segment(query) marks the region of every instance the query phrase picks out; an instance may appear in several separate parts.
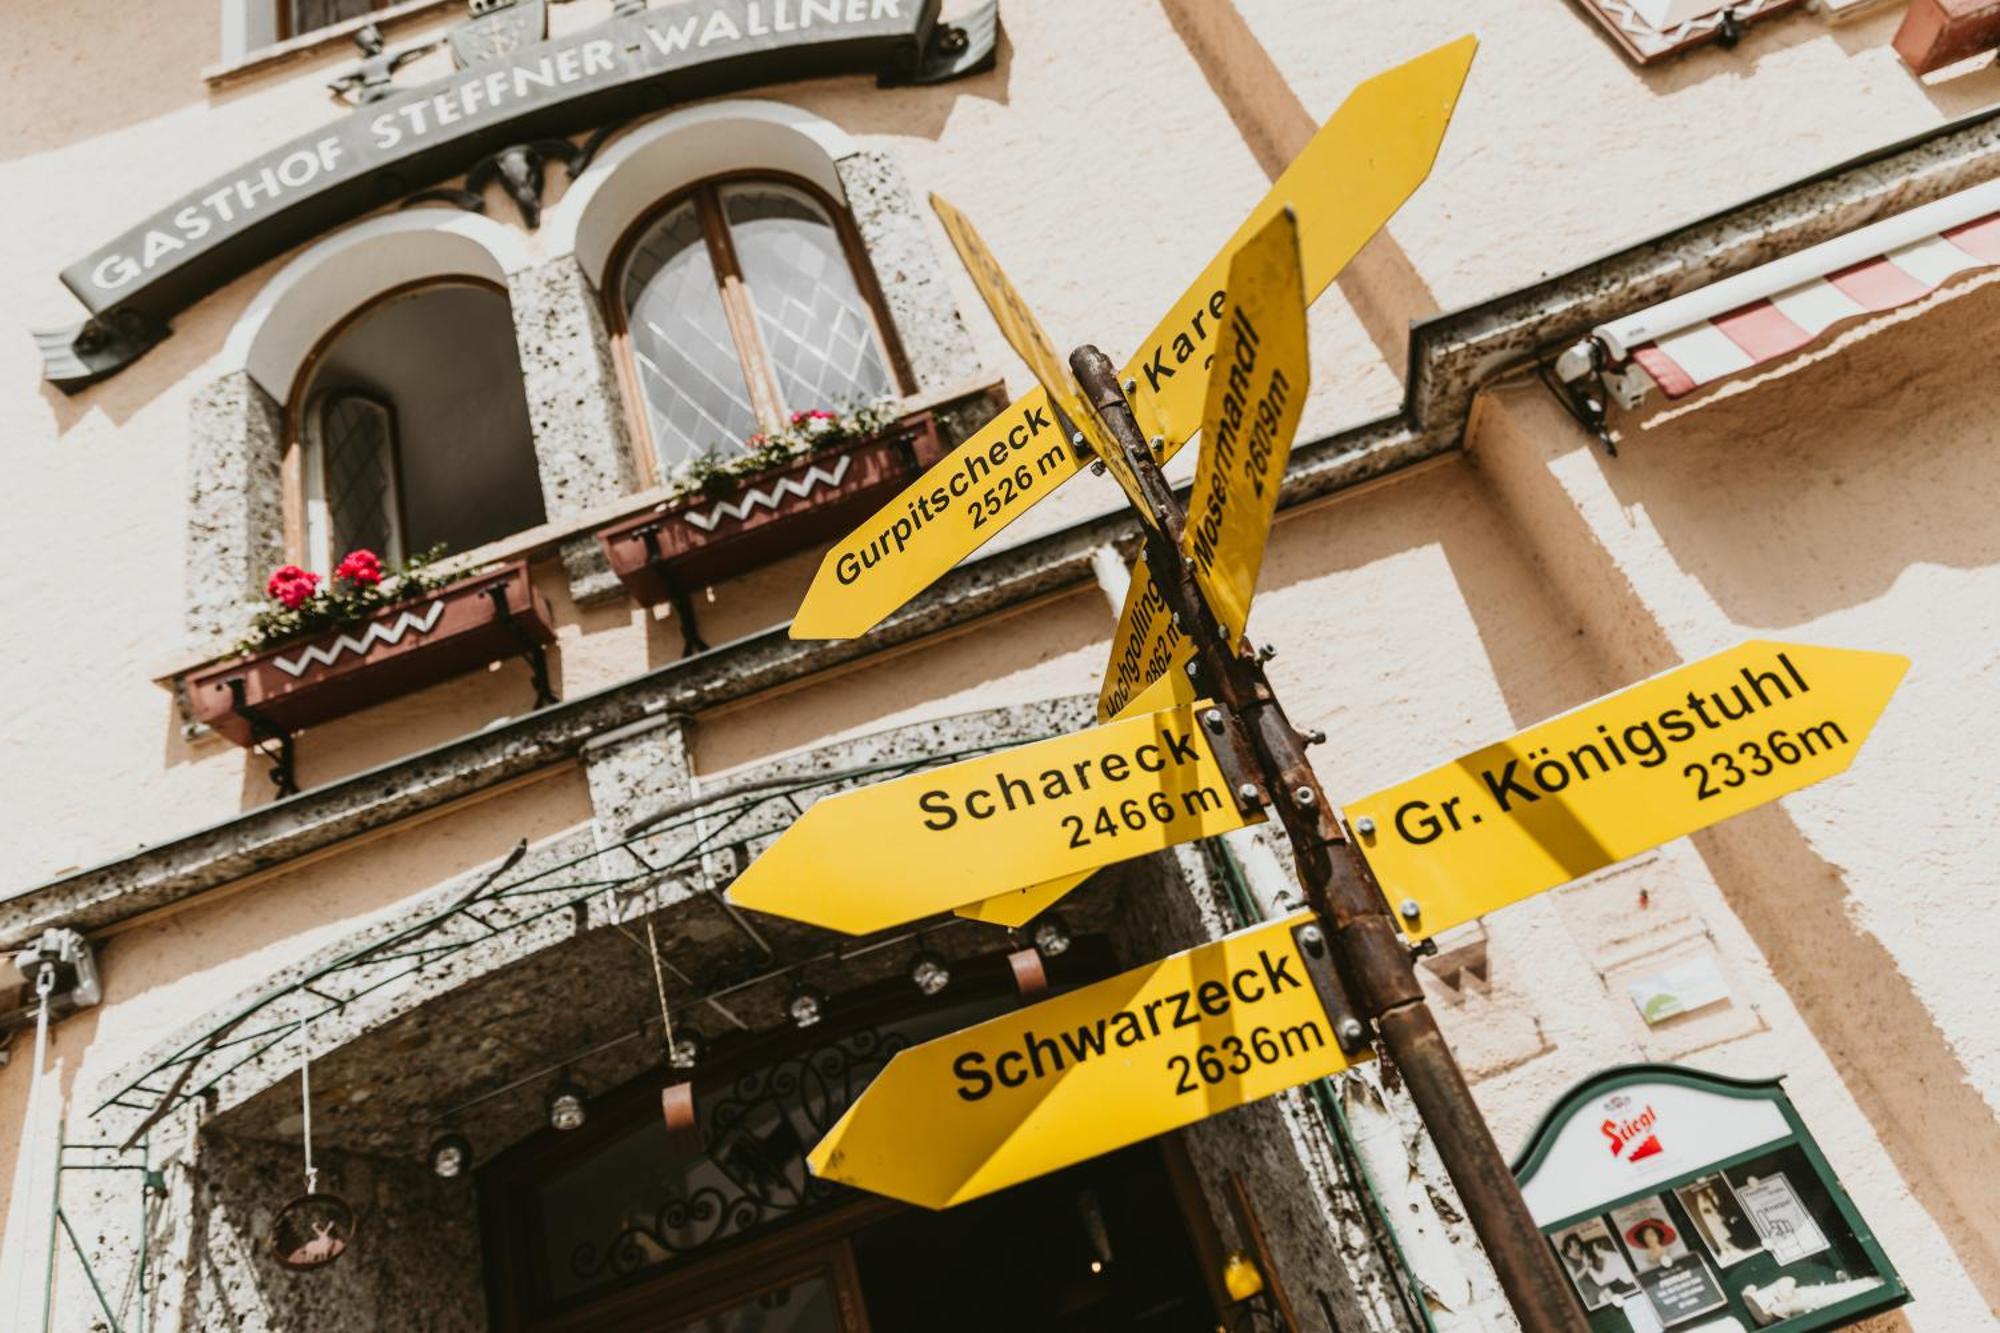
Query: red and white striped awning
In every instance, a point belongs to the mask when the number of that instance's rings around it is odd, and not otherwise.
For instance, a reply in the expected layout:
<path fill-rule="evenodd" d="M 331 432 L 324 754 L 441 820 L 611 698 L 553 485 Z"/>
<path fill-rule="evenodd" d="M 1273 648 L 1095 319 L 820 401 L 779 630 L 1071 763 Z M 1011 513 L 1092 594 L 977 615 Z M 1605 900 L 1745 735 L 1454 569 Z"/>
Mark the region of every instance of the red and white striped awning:
<path fill-rule="evenodd" d="M 1653 386 L 1671 398 L 1796 351 L 1841 323 L 1916 301 L 1963 272 L 2000 264 L 2000 180 L 1904 212 L 1592 330 L 1601 358 L 1597 364 L 1626 406 L 1635 406 Z M 1571 370 L 1591 360 L 1587 343 L 1563 358 Z"/>

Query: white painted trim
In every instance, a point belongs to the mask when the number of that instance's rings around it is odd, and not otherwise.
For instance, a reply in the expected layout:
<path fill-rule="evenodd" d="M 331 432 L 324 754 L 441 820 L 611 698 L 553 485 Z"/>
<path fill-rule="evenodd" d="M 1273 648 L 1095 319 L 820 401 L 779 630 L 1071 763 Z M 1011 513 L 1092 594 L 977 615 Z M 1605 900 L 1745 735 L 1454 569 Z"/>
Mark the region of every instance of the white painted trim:
<path fill-rule="evenodd" d="M 628 227 L 663 196 L 702 179 L 725 172 L 768 169 L 802 176 L 844 203 L 844 194 L 833 163 L 860 150 L 859 144 L 837 125 L 808 111 L 782 103 L 756 99 L 730 99 L 672 111 L 624 133 L 606 147 L 567 193 L 544 213 L 541 237 L 547 254 L 574 253 L 591 283 L 601 286 L 612 251 Z"/>
<path fill-rule="evenodd" d="M 252 299 L 229 333 L 222 354 L 224 372 L 242 369 L 278 402 L 285 402 L 304 360 L 320 337 L 346 314 L 392 288 L 425 278 L 478 277 L 501 283 L 534 261 L 521 234 L 485 216 L 441 208 L 421 208 L 372 218 L 342 229 L 301 252 L 274 275 Z"/>

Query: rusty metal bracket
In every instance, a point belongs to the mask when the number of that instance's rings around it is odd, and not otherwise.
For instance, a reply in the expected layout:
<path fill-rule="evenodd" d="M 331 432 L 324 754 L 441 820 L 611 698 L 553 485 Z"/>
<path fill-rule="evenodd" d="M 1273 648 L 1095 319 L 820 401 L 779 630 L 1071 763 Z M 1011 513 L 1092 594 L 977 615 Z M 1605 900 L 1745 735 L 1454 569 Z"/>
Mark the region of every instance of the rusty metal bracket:
<path fill-rule="evenodd" d="M 558 702 L 550 681 L 545 648 L 520 624 L 508 604 L 505 583 L 496 583 L 485 590 L 493 605 L 496 618 L 505 624 L 518 645 L 520 655 L 530 668 L 536 696 L 534 706 L 538 709 Z"/>
<path fill-rule="evenodd" d="M 293 734 L 278 725 L 259 709 L 247 702 L 245 679 L 240 675 L 227 680 L 232 711 L 246 720 L 250 725 L 253 750 L 273 763 L 267 775 L 276 789 L 277 798 L 282 799 L 299 793 L 295 770 L 295 744 Z"/>
<path fill-rule="evenodd" d="M 1230 797 L 1242 815 L 1262 817 L 1270 799 L 1258 761 L 1240 721 L 1232 711 L 1213 701 L 1198 714 L 1196 719 L 1230 788 Z"/>
<path fill-rule="evenodd" d="M 692 602 L 686 590 L 672 572 L 660 549 L 658 524 L 649 524 L 639 529 L 637 534 L 645 547 L 648 567 L 665 589 L 674 615 L 678 620 L 683 639 L 683 658 L 709 651 L 710 646 L 700 635 Z"/>
<path fill-rule="evenodd" d="M 1325 926 L 1316 917 L 1293 926 L 1291 933 L 1306 972 L 1326 1012 L 1337 1043 L 1344 1054 L 1352 1058 L 1368 1050 L 1374 1035 L 1371 1027 L 1352 1001 L 1335 965 L 1331 944 Z"/>

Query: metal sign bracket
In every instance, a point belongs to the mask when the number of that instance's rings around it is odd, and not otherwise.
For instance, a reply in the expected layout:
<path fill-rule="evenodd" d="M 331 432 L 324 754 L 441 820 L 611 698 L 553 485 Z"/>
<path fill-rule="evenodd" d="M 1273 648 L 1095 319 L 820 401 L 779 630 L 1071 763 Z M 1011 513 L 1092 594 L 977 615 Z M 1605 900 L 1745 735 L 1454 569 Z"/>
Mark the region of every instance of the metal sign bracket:
<path fill-rule="evenodd" d="M 1318 919 L 1310 919 L 1293 926 L 1291 933 L 1306 973 L 1326 1012 L 1336 1040 L 1343 1054 L 1351 1058 L 1369 1050 L 1374 1033 L 1352 1001 L 1338 973 L 1324 926 Z"/>

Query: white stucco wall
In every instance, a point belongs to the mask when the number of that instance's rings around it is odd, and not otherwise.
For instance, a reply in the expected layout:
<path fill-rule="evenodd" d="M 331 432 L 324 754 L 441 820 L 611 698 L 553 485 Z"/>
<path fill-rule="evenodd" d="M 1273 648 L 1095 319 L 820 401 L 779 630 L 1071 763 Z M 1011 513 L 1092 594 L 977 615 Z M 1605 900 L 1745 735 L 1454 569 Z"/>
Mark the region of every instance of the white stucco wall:
<path fill-rule="evenodd" d="M 1669 1057 L 1741 1074 L 1789 1073 L 1794 1094 L 1919 1297 L 1908 1325 L 1946 1333 L 1986 1326 L 2000 1276 L 1977 1268 L 1962 1229 L 1981 1224 L 1927 1147 L 1967 1128 L 1922 1119 L 1923 1097 L 1881 1083 L 1959 1078 L 1951 1109 L 2000 1099 L 2000 938 L 1987 918 L 1995 815 L 1982 803 L 1993 681 L 1996 480 L 1978 355 L 1995 297 L 1976 293 L 1864 337 L 1774 383 L 1631 423 L 1624 457 L 1607 462 L 1536 389 L 1508 390 L 1483 403 L 1463 457 L 1282 520 L 1252 625 L 1296 720 L 1334 738 L 1318 755 L 1330 791 L 1355 796 L 1631 680 L 1754 634 L 1906 651 L 1917 665 L 1859 764 L 1735 833 L 1707 836 L 1490 921 L 1491 985 L 1433 994 L 1503 1143 L 1512 1145 L 1563 1086 L 1614 1060 Z M 281 138 L 337 116 L 321 85 L 347 58 L 335 51 L 209 93 L 195 74 L 219 49 L 215 0 L 146 6 L 37 8 L 21 17 L 0 83 L 9 239 L 0 249 L 0 301 L 17 325 L 0 343 L 0 431 L 14 462 L 0 539 L 0 598 L 15 628 L 0 651 L 8 725 L 0 729 L 0 893 L 232 815 L 269 799 L 260 762 L 215 739 L 188 741 L 154 675 L 181 640 L 187 407 L 197 389 L 227 368 L 229 335 L 281 260 L 179 315 L 173 336 L 127 372 L 73 399 L 46 387 L 26 329 L 75 317 L 54 272 L 138 215 Z M 1484 47 L 1438 169 L 1391 230 L 1440 306 L 1491 296 L 1982 104 L 2000 90 L 1990 73 L 1928 88 L 1899 69 L 1885 45 L 1893 13 L 1836 30 L 1807 12 L 1752 29 L 1743 45 L 1636 72 L 1567 4 L 1536 2 L 1479 21 Z M 1117 357 L 1131 348 L 1266 187 L 1266 174 L 1162 6 L 1151 0 L 1007 0 L 999 71 L 964 83 L 885 93 L 855 78 L 761 90 L 825 118 L 970 214 L 1061 344 L 1092 338 Z M 208 1005 L 514 841 L 582 823 L 589 803 L 572 773 L 116 937 L 103 948 L 107 1005 L 58 1028 L 64 1087 L 76 1094 Z M 1113 609 L 1087 586 L 1012 618 L 699 721 L 696 762 L 705 775 L 922 717 L 1096 689 Z M 1460 5 L 1237 0 L 1244 16 L 1310 114 L 1323 118 L 1356 79 L 1460 32 Z M 300 748 L 305 783 L 356 772 L 526 708 L 524 676 L 461 679 L 317 731 Z M 678 653 L 676 635 L 624 601 L 579 610 L 553 561 L 536 578 L 557 609 L 566 693 L 624 680 Z M 1308 437 L 1394 409 L 1401 375 L 1335 290 L 1316 306 Z M 1902 1067 L 1866 1068 L 1804 945 L 1831 920 L 1853 935 L 1830 965 L 1879 960 L 1884 1003 L 1935 1025 Z M 1620 988 L 1631 968 L 1707 950 L 1737 992 L 1728 1010 L 1658 1033 L 1639 1024 Z M 802 556 L 719 589 L 704 624 L 718 642 L 788 617 L 813 568 Z M 1083 477 L 1007 533 L 1016 542 L 1114 504 L 1110 483 Z M 1018 389 L 1030 381 L 955 266 L 951 282 L 985 364 Z M 22 1059 L 0 1070 L 0 1127 L 18 1125 L 29 1073 Z M 601 18 L 604 0 L 554 9 L 563 28 Z M 18 1135 L 0 1131 L 0 1181 L 16 1180 Z M 518 237 L 528 261 L 546 257 L 555 230 Z M 1654 927 L 1632 930 L 1638 886 L 1649 890 Z"/>

